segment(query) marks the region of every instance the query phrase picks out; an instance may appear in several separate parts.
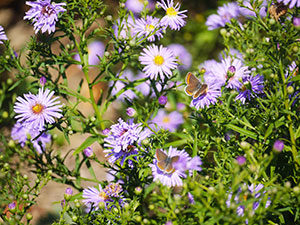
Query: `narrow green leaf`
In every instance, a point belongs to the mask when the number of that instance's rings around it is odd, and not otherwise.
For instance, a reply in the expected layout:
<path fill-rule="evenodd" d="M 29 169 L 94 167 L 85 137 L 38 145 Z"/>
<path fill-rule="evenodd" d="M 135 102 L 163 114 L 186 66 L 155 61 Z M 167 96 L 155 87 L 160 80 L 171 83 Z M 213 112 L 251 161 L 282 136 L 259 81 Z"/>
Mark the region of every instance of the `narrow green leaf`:
<path fill-rule="evenodd" d="M 255 133 L 251 131 L 249 131 L 243 128 L 241 128 L 237 126 L 232 124 L 229 124 L 225 126 L 229 127 L 228 128 L 233 130 L 241 134 L 256 140 L 258 140 L 258 138 L 261 139 L 263 139 L 263 137 L 259 136 Z"/>
<path fill-rule="evenodd" d="M 264 139 L 266 140 L 272 132 L 274 127 L 274 125 L 275 124 L 271 123 L 265 133 Z"/>
<path fill-rule="evenodd" d="M 74 152 L 73 155 L 79 154 L 81 152 L 86 148 L 93 144 L 94 142 L 98 140 L 98 138 L 96 137 L 91 136 L 87 138 Z"/>
<path fill-rule="evenodd" d="M 165 147 L 175 146 L 179 146 L 187 143 L 187 139 L 181 139 L 183 140 L 179 140 L 167 143 L 166 145 L 165 143 Z"/>
<path fill-rule="evenodd" d="M 86 163 L 85 163 L 90 173 L 95 180 L 97 180 L 97 178 L 93 169 L 89 160 L 87 160 Z"/>
<path fill-rule="evenodd" d="M 300 136 L 300 125 L 295 133 L 295 139 L 298 139 Z"/>

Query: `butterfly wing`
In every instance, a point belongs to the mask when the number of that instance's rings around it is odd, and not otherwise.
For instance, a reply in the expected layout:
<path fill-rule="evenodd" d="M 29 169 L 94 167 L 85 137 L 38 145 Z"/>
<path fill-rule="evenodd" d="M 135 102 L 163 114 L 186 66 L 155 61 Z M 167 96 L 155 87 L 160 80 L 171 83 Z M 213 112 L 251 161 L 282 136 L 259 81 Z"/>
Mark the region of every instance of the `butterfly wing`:
<path fill-rule="evenodd" d="M 168 158 L 166 154 L 161 150 L 160 149 L 156 149 L 156 157 L 158 161 L 159 162 L 166 161 L 167 157 Z"/>
<path fill-rule="evenodd" d="M 201 83 L 197 77 L 193 74 L 189 72 L 186 76 L 186 80 L 187 86 L 185 88 L 185 93 L 190 96 L 191 96 L 201 87 Z"/>
<path fill-rule="evenodd" d="M 197 98 L 206 92 L 208 86 L 206 85 L 208 84 L 202 84 L 200 88 L 194 93 L 193 97 L 194 99 Z"/>

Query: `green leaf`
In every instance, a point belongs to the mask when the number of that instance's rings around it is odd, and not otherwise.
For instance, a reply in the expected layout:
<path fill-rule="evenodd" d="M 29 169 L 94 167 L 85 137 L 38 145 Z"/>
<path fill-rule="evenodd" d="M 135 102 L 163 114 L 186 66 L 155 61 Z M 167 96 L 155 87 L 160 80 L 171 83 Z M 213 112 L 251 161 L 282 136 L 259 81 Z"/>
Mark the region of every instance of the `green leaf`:
<path fill-rule="evenodd" d="M 241 134 L 256 140 L 260 139 L 264 139 L 263 138 L 262 136 L 259 136 L 255 133 L 251 131 L 249 131 L 243 128 L 241 128 L 237 126 L 232 124 L 225 125 L 228 127 L 228 128 L 233 130 Z"/>
<path fill-rule="evenodd" d="M 300 125 L 295 133 L 295 140 L 299 138 L 300 136 Z"/>
<path fill-rule="evenodd" d="M 265 133 L 264 139 L 266 140 L 271 133 L 272 133 L 274 126 L 274 125 L 275 124 L 271 123 Z"/>
<path fill-rule="evenodd" d="M 87 138 L 74 152 L 73 155 L 76 155 L 83 151 L 83 150 L 91 145 L 96 141 L 99 139 L 96 137 L 91 136 Z"/>
<path fill-rule="evenodd" d="M 171 142 L 170 142 L 164 145 L 164 147 L 167 147 L 165 148 L 172 146 L 180 146 L 187 143 L 187 139 L 181 139 L 183 140 L 179 140 Z"/>

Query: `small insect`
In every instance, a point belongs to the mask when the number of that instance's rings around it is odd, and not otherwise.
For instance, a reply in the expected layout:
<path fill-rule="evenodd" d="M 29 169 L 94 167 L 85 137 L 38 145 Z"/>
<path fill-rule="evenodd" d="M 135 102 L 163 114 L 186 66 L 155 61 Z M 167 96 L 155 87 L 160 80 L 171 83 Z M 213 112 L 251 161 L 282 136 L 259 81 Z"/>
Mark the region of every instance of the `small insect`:
<path fill-rule="evenodd" d="M 186 82 L 187 86 L 185 88 L 185 93 L 190 96 L 193 96 L 194 99 L 199 97 L 201 95 L 205 93 L 207 89 L 207 84 L 202 83 L 195 75 L 189 72 L 186 76 Z"/>
<path fill-rule="evenodd" d="M 173 168 L 173 163 L 177 162 L 179 160 L 179 156 L 175 156 L 171 157 L 167 156 L 162 150 L 158 149 L 156 151 L 157 165 L 160 170 L 167 174 L 173 173 L 175 170 L 174 166 Z"/>

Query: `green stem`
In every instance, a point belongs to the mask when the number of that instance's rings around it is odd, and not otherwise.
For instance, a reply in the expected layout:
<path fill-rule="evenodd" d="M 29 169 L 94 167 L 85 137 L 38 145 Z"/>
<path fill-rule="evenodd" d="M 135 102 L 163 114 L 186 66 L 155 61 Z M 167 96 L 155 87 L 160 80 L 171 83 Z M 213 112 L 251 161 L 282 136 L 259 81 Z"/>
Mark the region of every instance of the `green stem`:
<path fill-rule="evenodd" d="M 74 40 L 76 47 L 78 50 L 78 52 L 82 66 L 82 69 L 84 73 L 84 75 L 88 85 L 90 98 L 91 102 L 92 105 L 97 119 L 100 123 L 101 130 L 105 128 L 103 123 L 102 122 L 102 116 L 100 111 L 95 100 L 95 99 L 92 88 L 93 86 L 94 85 L 90 82 L 89 71 L 88 54 L 83 54 L 83 53 L 78 42 L 75 40 Z M 79 34 L 81 40 L 84 39 L 84 36 L 80 36 L 80 34 L 77 30 L 76 26 L 73 21 L 73 26 L 75 33 Z M 85 47 L 85 48 L 87 48 L 86 44 Z M 89 51 L 84 51 L 87 52 Z"/>
<path fill-rule="evenodd" d="M 294 160 L 296 169 L 298 169 L 298 168 L 300 164 L 296 147 L 296 142 L 293 127 L 293 122 L 290 114 L 288 114 L 287 117 L 289 122 L 289 126 L 288 129 L 289 129 L 291 145 L 293 158 Z M 285 108 L 287 111 L 289 108 L 289 99 L 287 96 L 287 91 L 286 78 L 283 69 L 282 60 L 280 59 L 279 63 L 279 67 L 283 85 L 283 96 Z"/>

